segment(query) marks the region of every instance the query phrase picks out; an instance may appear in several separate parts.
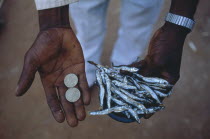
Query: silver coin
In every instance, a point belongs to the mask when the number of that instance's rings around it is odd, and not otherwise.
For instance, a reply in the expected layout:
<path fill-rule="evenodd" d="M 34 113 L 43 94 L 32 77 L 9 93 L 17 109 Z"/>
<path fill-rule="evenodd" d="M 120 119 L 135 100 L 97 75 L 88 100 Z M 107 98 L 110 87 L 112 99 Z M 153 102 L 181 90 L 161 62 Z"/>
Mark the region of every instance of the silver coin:
<path fill-rule="evenodd" d="M 69 74 L 65 76 L 64 80 L 64 84 L 68 87 L 72 87 L 76 86 L 76 85 L 78 82 L 78 77 L 74 74 Z"/>
<path fill-rule="evenodd" d="M 80 91 L 76 88 L 69 88 L 66 92 L 65 96 L 68 101 L 71 102 L 75 102 L 79 99 L 81 95 Z"/>

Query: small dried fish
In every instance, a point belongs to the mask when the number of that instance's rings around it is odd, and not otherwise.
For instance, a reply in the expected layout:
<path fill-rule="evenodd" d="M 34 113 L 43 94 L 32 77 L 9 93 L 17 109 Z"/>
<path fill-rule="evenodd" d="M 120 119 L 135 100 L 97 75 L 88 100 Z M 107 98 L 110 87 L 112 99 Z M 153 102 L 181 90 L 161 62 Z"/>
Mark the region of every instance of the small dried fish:
<path fill-rule="evenodd" d="M 168 90 L 157 86 L 151 85 L 148 86 L 154 90 L 164 91 L 164 92 Z"/>
<path fill-rule="evenodd" d="M 132 94 L 125 90 L 121 88 L 119 90 L 124 94 L 133 99 L 140 100 L 140 98 Z"/>
<path fill-rule="evenodd" d="M 151 103 L 151 102 L 147 100 L 136 96 L 123 89 L 120 89 L 120 91 L 132 99 L 137 100 L 141 103 L 143 104 L 147 103 L 145 104 Z"/>
<path fill-rule="evenodd" d="M 136 111 L 130 108 L 129 107 L 128 111 L 135 119 L 140 125 L 140 120 Z"/>
<path fill-rule="evenodd" d="M 120 66 L 115 67 L 117 66 L 113 67 L 113 69 L 118 70 L 120 70 L 134 73 L 139 71 L 139 69 L 134 67 Z"/>
<path fill-rule="evenodd" d="M 165 80 L 160 78 L 154 77 L 145 77 L 139 74 L 135 73 L 133 74 L 135 75 L 144 81 L 149 83 L 153 83 L 156 84 L 154 83 L 158 84 L 156 83 L 161 84 L 169 85 L 168 81 Z"/>
<path fill-rule="evenodd" d="M 97 68 L 101 69 L 105 68 L 105 67 L 99 64 L 96 64 L 96 63 L 92 61 L 88 61 L 88 63 L 89 63 L 97 67 Z"/>
<path fill-rule="evenodd" d="M 132 105 L 137 107 L 138 108 L 144 111 L 146 111 L 146 109 L 144 105 L 134 100 L 122 93 L 118 90 L 115 88 L 111 87 L 111 91 L 114 92 L 120 96 L 123 100 Z"/>
<path fill-rule="evenodd" d="M 137 73 L 139 69 L 134 67 L 120 66 L 115 67 L 115 66 L 111 68 L 97 64 L 91 61 L 88 62 L 94 65 L 99 69 L 96 72 L 97 83 L 100 89 L 99 95 L 100 101 L 100 106 L 104 107 L 104 102 L 108 109 L 99 110 L 99 111 L 90 112 L 91 115 L 103 115 L 111 113 L 121 113 L 128 118 L 133 117 L 139 124 L 140 122 L 139 114 L 141 115 L 148 114 L 152 114 L 164 108 L 160 100 L 160 99 L 171 95 L 171 91 L 167 92 L 172 89 L 173 85 L 169 84 L 166 80 L 160 78 L 152 77 L 145 77 Z M 106 101 L 104 101 L 105 99 L 106 97 Z"/>
<path fill-rule="evenodd" d="M 104 89 L 102 78 L 100 74 L 99 70 L 96 70 L 96 77 L 100 90 L 99 96 L 100 100 L 100 106 L 103 107 L 104 98 L 105 92 L 105 87 Z"/>
<path fill-rule="evenodd" d="M 125 89 L 135 89 L 133 90 L 138 89 L 134 86 L 130 85 L 120 82 L 116 80 L 112 80 L 112 83 L 117 86 Z"/>
<path fill-rule="evenodd" d="M 106 86 L 107 94 L 107 107 L 110 108 L 111 108 L 111 89 L 110 91 L 111 86 L 111 82 L 107 74 L 103 74 L 105 75 Z"/>
<path fill-rule="evenodd" d="M 161 103 L 158 97 L 153 90 L 149 87 L 143 84 L 141 84 L 141 87 L 148 91 L 153 98 L 155 99 L 158 104 L 162 104 Z"/>
<path fill-rule="evenodd" d="M 147 108 L 147 114 L 152 114 L 160 110 L 164 109 L 164 107 L 159 106 L 157 107 L 153 107 Z M 137 110 L 137 114 L 146 114 L 141 110 Z"/>
<path fill-rule="evenodd" d="M 121 81 L 119 82 L 124 82 L 124 76 L 114 73 L 107 73 L 107 75 L 115 79 L 116 80 Z"/>
<path fill-rule="evenodd" d="M 131 116 L 130 115 L 128 111 L 124 111 L 123 113 L 125 114 L 128 119 L 130 119 Z"/>
<path fill-rule="evenodd" d="M 166 84 L 152 83 L 145 82 L 143 81 L 139 81 L 139 83 L 149 85 L 147 86 L 159 88 L 159 90 L 163 89 L 161 90 L 171 89 L 173 86 L 174 85 Z"/>
<path fill-rule="evenodd" d="M 127 76 L 124 76 L 123 81 L 123 83 L 128 84 L 128 81 Z"/>
<path fill-rule="evenodd" d="M 97 111 L 90 112 L 90 115 L 105 115 L 113 112 L 117 113 L 122 112 L 128 109 L 126 106 L 117 106 L 115 107 L 106 109 Z"/>
<path fill-rule="evenodd" d="M 144 98 L 145 96 L 145 94 L 136 93 L 135 91 L 135 95 L 136 95 L 141 98 Z"/>
<path fill-rule="evenodd" d="M 112 100 L 117 104 L 123 106 L 127 106 L 129 105 L 120 100 L 113 97 L 112 96 Z"/>
<path fill-rule="evenodd" d="M 172 90 L 171 90 L 166 94 L 168 94 L 168 98 L 172 93 Z"/>
<path fill-rule="evenodd" d="M 112 108 L 99 111 L 90 112 L 90 115 L 104 115 L 109 114 L 113 112 L 117 113 L 122 112 L 128 110 L 129 113 L 135 118 L 138 123 L 140 123 L 140 119 L 139 118 L 137 112 L 132 109 L 128 108 L 130 107 L 123 106 L 119 106 L 121 107 L 118 106 L 116 107 L 114 107 Z"/>
<path fill-rule="evenodd" d="M 169 93 L 167 94 L 161 92 L 157 90 L 154 90 L 155 93 L 160 97 L 168 97 L 169 95 Z"/>
<path fill-rule="evenodd" d="M 148 113 L 154 113 L 165 108 L 164 106 L 159 106 L 157 107 L 151 107 L 147 109 Z"/>
<path fill-rule="evenodd" d="M 147 98 L 151 96 L 150 93 L 146 92 L 148 91 L 142 90 L 144 91 L 135 90 L 134 94 L 141 98 L 147 99 L 146 98 L 147 96 Z"/>
<path fill-rule="evenodd" d="M 111 70 L 113 69 L 107 68 L 99 64 L 97 64 L 92 61 L 88 61 L 89 63 L 95 66 L 100 69 L 105 71 L 107 73 L 118 72 L 116 71 Z"/>
<path fill-rule="evenodd" d="M 136 90 L 136 92 L 135 90 L 136 94 L 147 94 L 149 93 L 145 90 L 140 90 L 142 91 Z"/>
<path fill-rule="evenodd" d="M 106 84 L 105 78 L 105 74 L 106 74 L 104 70 L 102 69 L 100 69 L 100 74 L 104 85 L 105 84 Z"/>
<path fill-rule="evenodd" d="M 140 90 L 141 88 L 137 81 L 135 80 L 131 77 L 129 77 L 129 78 L 137 88 L 138 89 Z"/>

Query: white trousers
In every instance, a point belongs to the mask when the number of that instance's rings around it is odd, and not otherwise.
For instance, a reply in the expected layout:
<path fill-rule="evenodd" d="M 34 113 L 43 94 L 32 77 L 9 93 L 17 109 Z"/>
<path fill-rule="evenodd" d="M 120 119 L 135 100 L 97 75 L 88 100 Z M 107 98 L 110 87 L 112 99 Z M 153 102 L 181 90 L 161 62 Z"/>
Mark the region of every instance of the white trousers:
<path fill-rule="evenodd" d="M 120 27 L 118 31 L 118 39 L 117 39 L 112 53 L 111 60 L 115 65 L 125 65 L 130 64 L 137 59 L 137 57 L 142 56 L 148 43 L 153 27 L 157 20 L 162 6 L 163 4 L 163 0 L 121 0 L 120 23 Z M 109 4 L 109 0 L 81 0 L 78 2 L 70 5 L 70 13 L 75 25 L 77 33 L 78 40 L 79 40 L 83 49 L 85 59 L 86 63 L 86 73 L 89 85 L 90 86 L 94 83 L 95 79 L 95 67 L 86 62 L 89 61 L 93 61 L 100 64 L 100 59 L 102 52 L 102 47 L 103 43 L 106 33 L 106 17 L 107 9 Z"/>

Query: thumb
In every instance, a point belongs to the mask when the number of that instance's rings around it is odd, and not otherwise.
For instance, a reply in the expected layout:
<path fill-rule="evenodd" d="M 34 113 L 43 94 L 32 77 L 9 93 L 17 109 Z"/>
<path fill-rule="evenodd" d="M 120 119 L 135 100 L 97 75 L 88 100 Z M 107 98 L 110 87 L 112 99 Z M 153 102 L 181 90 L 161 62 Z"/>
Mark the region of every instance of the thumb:
<path fill-rule="evenodd" d="M 139 62 L 140 67 L 140 71 L 139 69 L 138 73 L 144 76 L 150 76 L 153 72 L 153 70 L 149 65 L 147 61 L 148 60 L 143 60 Z"/>
<path fill-rule="evenodd" d="M 140 60 L 142 61 L 132 63 L 132 64 L 128 66 L 132 67 L 135 67 L 141 69 L 146 66 L 146 61 L 144 60 Z"/>
<path fill-rule="evenodd" d="M 30 49 L 26 54 L 24 59 L 24 63 L 22 72 L 20 77 L 18 83 L 16 90 L 16 96 L 22 96 L 30 87 L 33 82 L 35 75 L 35 74 L 37 70 L 37 65 L 36 63 L 38 62 L 34 62 L 37 60 L 34 59 L 34 55 L 32 49 Z"/>

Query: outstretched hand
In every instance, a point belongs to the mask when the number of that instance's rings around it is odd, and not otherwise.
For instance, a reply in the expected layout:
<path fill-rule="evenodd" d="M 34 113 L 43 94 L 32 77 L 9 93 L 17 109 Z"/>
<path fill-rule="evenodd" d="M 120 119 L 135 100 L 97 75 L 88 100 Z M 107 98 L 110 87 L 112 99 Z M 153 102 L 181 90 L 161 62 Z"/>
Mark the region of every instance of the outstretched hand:
<path fill-rule="evenodd" d="M 177 25 L 168 24 L 170 25 L 166 24 L 162 27 L 156 31 L 150 42 L 148 53 L 145 58 L 145 59 L 137 63 L 132 64 L 132 66 L 139 67 L 140 69 L 140 74 L 151 77 L 157 77 L 162 78 L 168 81 L 169 83 L 174 85 L 178 80 L 180 76 L 180 69 L 182 53 L 184 41 L 188 32 L 186 30 L 182 30 L 182 28 L 175 26 Z M 151 115 L 145 115 L 145 119 L 151 117 Z"/>
<path fill-rule="evenodd" d="M 84 120 L 86 115 L 84 105 L 90 103 L 90 95 L 85 73 L 85 67 L 83 54 L 82 49 L 74 33 L 71 28 L 52 28 L 40 32 L 32 46 L 25 55 L 24 64 L 21 76 L 19 80 L 18 85 L 16 92 L 16 96 L 22 96 L 30 87 L 33 82 L 36 73 L 38 70 L 45 91 L 47 102 L 49 106 L 56 121 L 62 122 L 66 119 L 69 125 L 73 127 L 77 125 L 79 121 Z M 65 93 L 67 89 L 64 84 L 64 78 L 68 73 L 73 73 L 77 75 L 79 80 L 77 87 L 81 92 L 82 96 L 77 102 L 73 103 L 68 102 L 65 97 Z"/>

